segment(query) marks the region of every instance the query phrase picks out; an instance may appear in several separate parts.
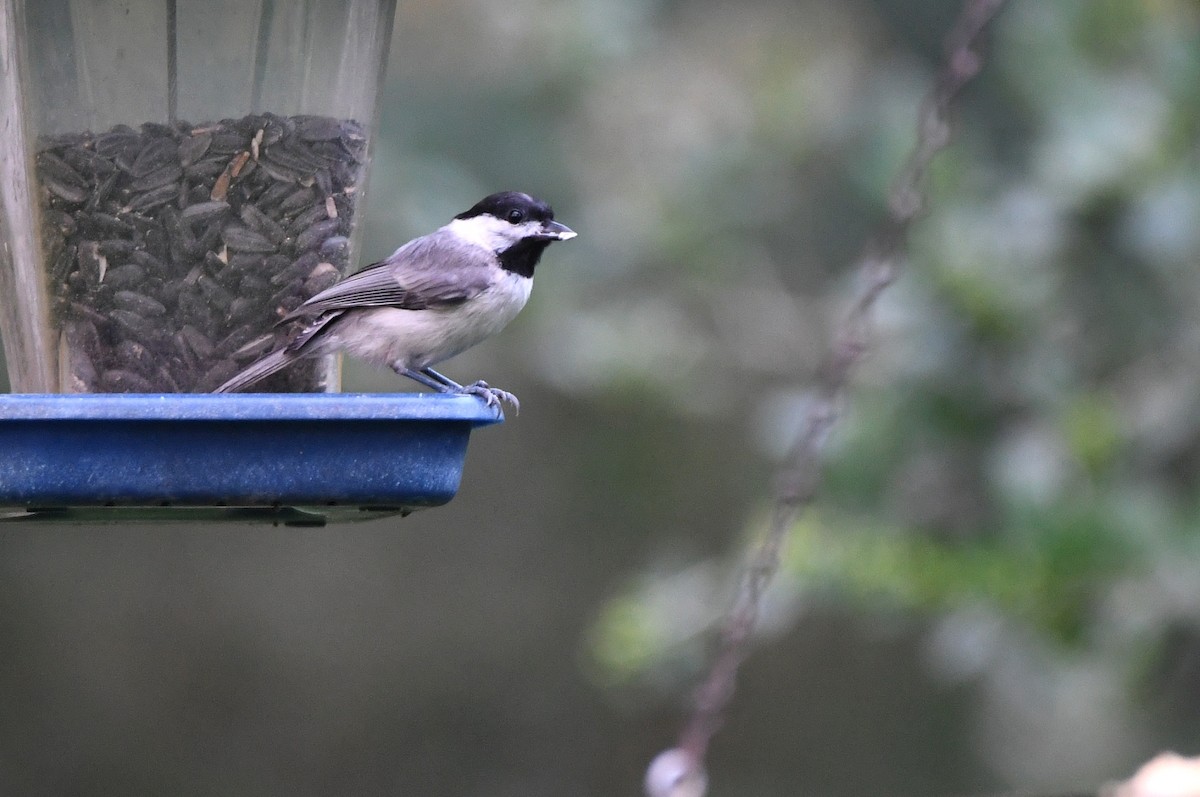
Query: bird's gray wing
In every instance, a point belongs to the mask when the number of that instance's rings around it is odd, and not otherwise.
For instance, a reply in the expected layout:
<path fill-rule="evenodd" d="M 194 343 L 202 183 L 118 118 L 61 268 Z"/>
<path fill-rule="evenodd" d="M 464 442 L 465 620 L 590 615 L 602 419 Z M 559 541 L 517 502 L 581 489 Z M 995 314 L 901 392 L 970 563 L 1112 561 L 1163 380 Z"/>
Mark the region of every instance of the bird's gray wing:
<path fill-rule="evenodd" d="M 283 323 L 299 318 L 310 318 L 330 312 L 360 307 L 390 306 L 411 311 L 462 303 L 488 287 L 490 276 L 487 268 L 472 264 L 468 250 L 436 233 L 409 243 L 385 260 L 372 264 L 312 297 L 282 319 Z"/>
<path fill-rule="evenodd" d="M 290 352 L 298 352 L 303 347 L 331 322 L 342 315 L 345 311 L 339 310 L 327 311 L 323 314 L 314 318 L 290 340 L 285 344 L 284 349 Z"/>

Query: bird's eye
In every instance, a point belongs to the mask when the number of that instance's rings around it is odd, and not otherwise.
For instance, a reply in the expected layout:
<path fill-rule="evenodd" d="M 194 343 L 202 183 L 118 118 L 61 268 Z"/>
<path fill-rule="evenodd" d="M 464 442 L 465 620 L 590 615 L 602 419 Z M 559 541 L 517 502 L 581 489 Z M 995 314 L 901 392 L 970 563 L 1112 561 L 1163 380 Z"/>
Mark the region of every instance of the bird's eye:
<path fill-rule="evenodd" d="M 524 212 L 519 209 L 514 209 L 508 212 L 507 218 L 510 223 L 517 224 L 524 220 Z"/>

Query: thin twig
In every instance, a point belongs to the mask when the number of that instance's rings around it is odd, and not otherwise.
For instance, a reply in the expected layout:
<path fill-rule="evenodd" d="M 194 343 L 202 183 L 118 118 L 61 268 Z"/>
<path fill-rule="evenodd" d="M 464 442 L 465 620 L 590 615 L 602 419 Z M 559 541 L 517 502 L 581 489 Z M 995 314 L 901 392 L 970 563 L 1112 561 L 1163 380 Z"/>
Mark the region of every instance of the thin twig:
<path fill-rule="evenodd" d="M 962 89 L 982 69 L 983 59 L 977 48 L 985 29 L 1007 0 L 967 0 L 946 39 L 945 59 L 935 85 L 924 100 L 918 116 L 917 143 L 887 197 L 888 214 L 857 262 L 861 290 L 835 335 L 803 427 L 776 479 L 772 512 L 765 537 L 754 552 L 734 604 L 725 621 L 717 653 L 708 674 L 695 693 L 692 712 L 680 736 L 678 747 L 657 759 L 647 778 L 647 790 L 655 797 L 668 794 L 702 794 L 704 789 L 704 762 L 709 743 L 719 727 L 726 708 L 733 695 L 738 669 L 748 652 L 747 643 L 759 615 L 763 593 L 777 571 L 786 537 L 804 507 L 814 499 L 820 484 L 821 453 L 829 433 L 840 417 L 851 375 L 867 350 L 871 312 L 878 298 L 899 276 L 906 250 L 908 231 L 925 206 L 924 180 L 933 157 L 950 142 L 950 106 Z M 673 766 L 666 780 L 652 780 L 654 766 L 670 758 Z"/>

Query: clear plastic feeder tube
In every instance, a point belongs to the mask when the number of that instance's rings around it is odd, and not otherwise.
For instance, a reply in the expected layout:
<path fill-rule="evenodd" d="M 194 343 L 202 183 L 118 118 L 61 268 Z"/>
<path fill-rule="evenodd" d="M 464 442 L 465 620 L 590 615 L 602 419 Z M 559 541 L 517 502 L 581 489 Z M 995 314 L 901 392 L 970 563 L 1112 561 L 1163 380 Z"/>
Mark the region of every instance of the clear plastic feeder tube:
<path fill-rule="evenodd" d="M 350 269 L 396 0 L 0 0 L 0 326 L 13 392 L 207 392 L 284 339 L 288 331 L 275 323 L 305 299 L 333 283 Z M 262 391 L 303 392 L 337 389 L 334 362 L 330 359 L 301 365 L 261 383 Z"/>

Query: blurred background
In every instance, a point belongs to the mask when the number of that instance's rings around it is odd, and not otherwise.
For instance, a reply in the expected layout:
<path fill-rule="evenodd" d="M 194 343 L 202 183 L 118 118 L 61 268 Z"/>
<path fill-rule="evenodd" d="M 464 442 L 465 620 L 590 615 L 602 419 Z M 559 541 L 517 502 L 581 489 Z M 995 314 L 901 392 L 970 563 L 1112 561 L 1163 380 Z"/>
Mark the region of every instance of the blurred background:
<path fill-rule="evenodd" d="M 831 332 L 855 289 L 851 263 L 882 214 L 883 194 L 913 143 L 916 108 L 933 75 L 958 0 L 508 0 L 401 1 L 368 204 L 362 263 L 377 259 L 497 189 L 520 188 L 548 199 L 580 238 L 548 251 L 529 308 L 504 334 L 447 364 L 452 379 L 486 379 L 521 396 L 523 414 L 474 434 L 461 491 L 450 505 L 402 519 L 310 530 L 244 527 L 4 528 L 0 546 L 0 794 L 445 795 L 637 795 L 648 759 L 673 743 L 748 547 L 762 529 L 774 465 L 792 438 Z M 993 27 L 986 68 L 958 105 L 955 142 L 934 164 L 929 210 L 912 237 L 908 270 L 877 307 L 874 345 L 830 449 L 823 497 L 796 527 L 732 709 L 709 754 L 713 795 L 934 795 L 1091 790 L 1165 748 L 1200 753 L 1200 6 L 1190 0 L 1013 0 Z M 411 385 L 349 364 L 345 390 L 408 391 Z"/>

